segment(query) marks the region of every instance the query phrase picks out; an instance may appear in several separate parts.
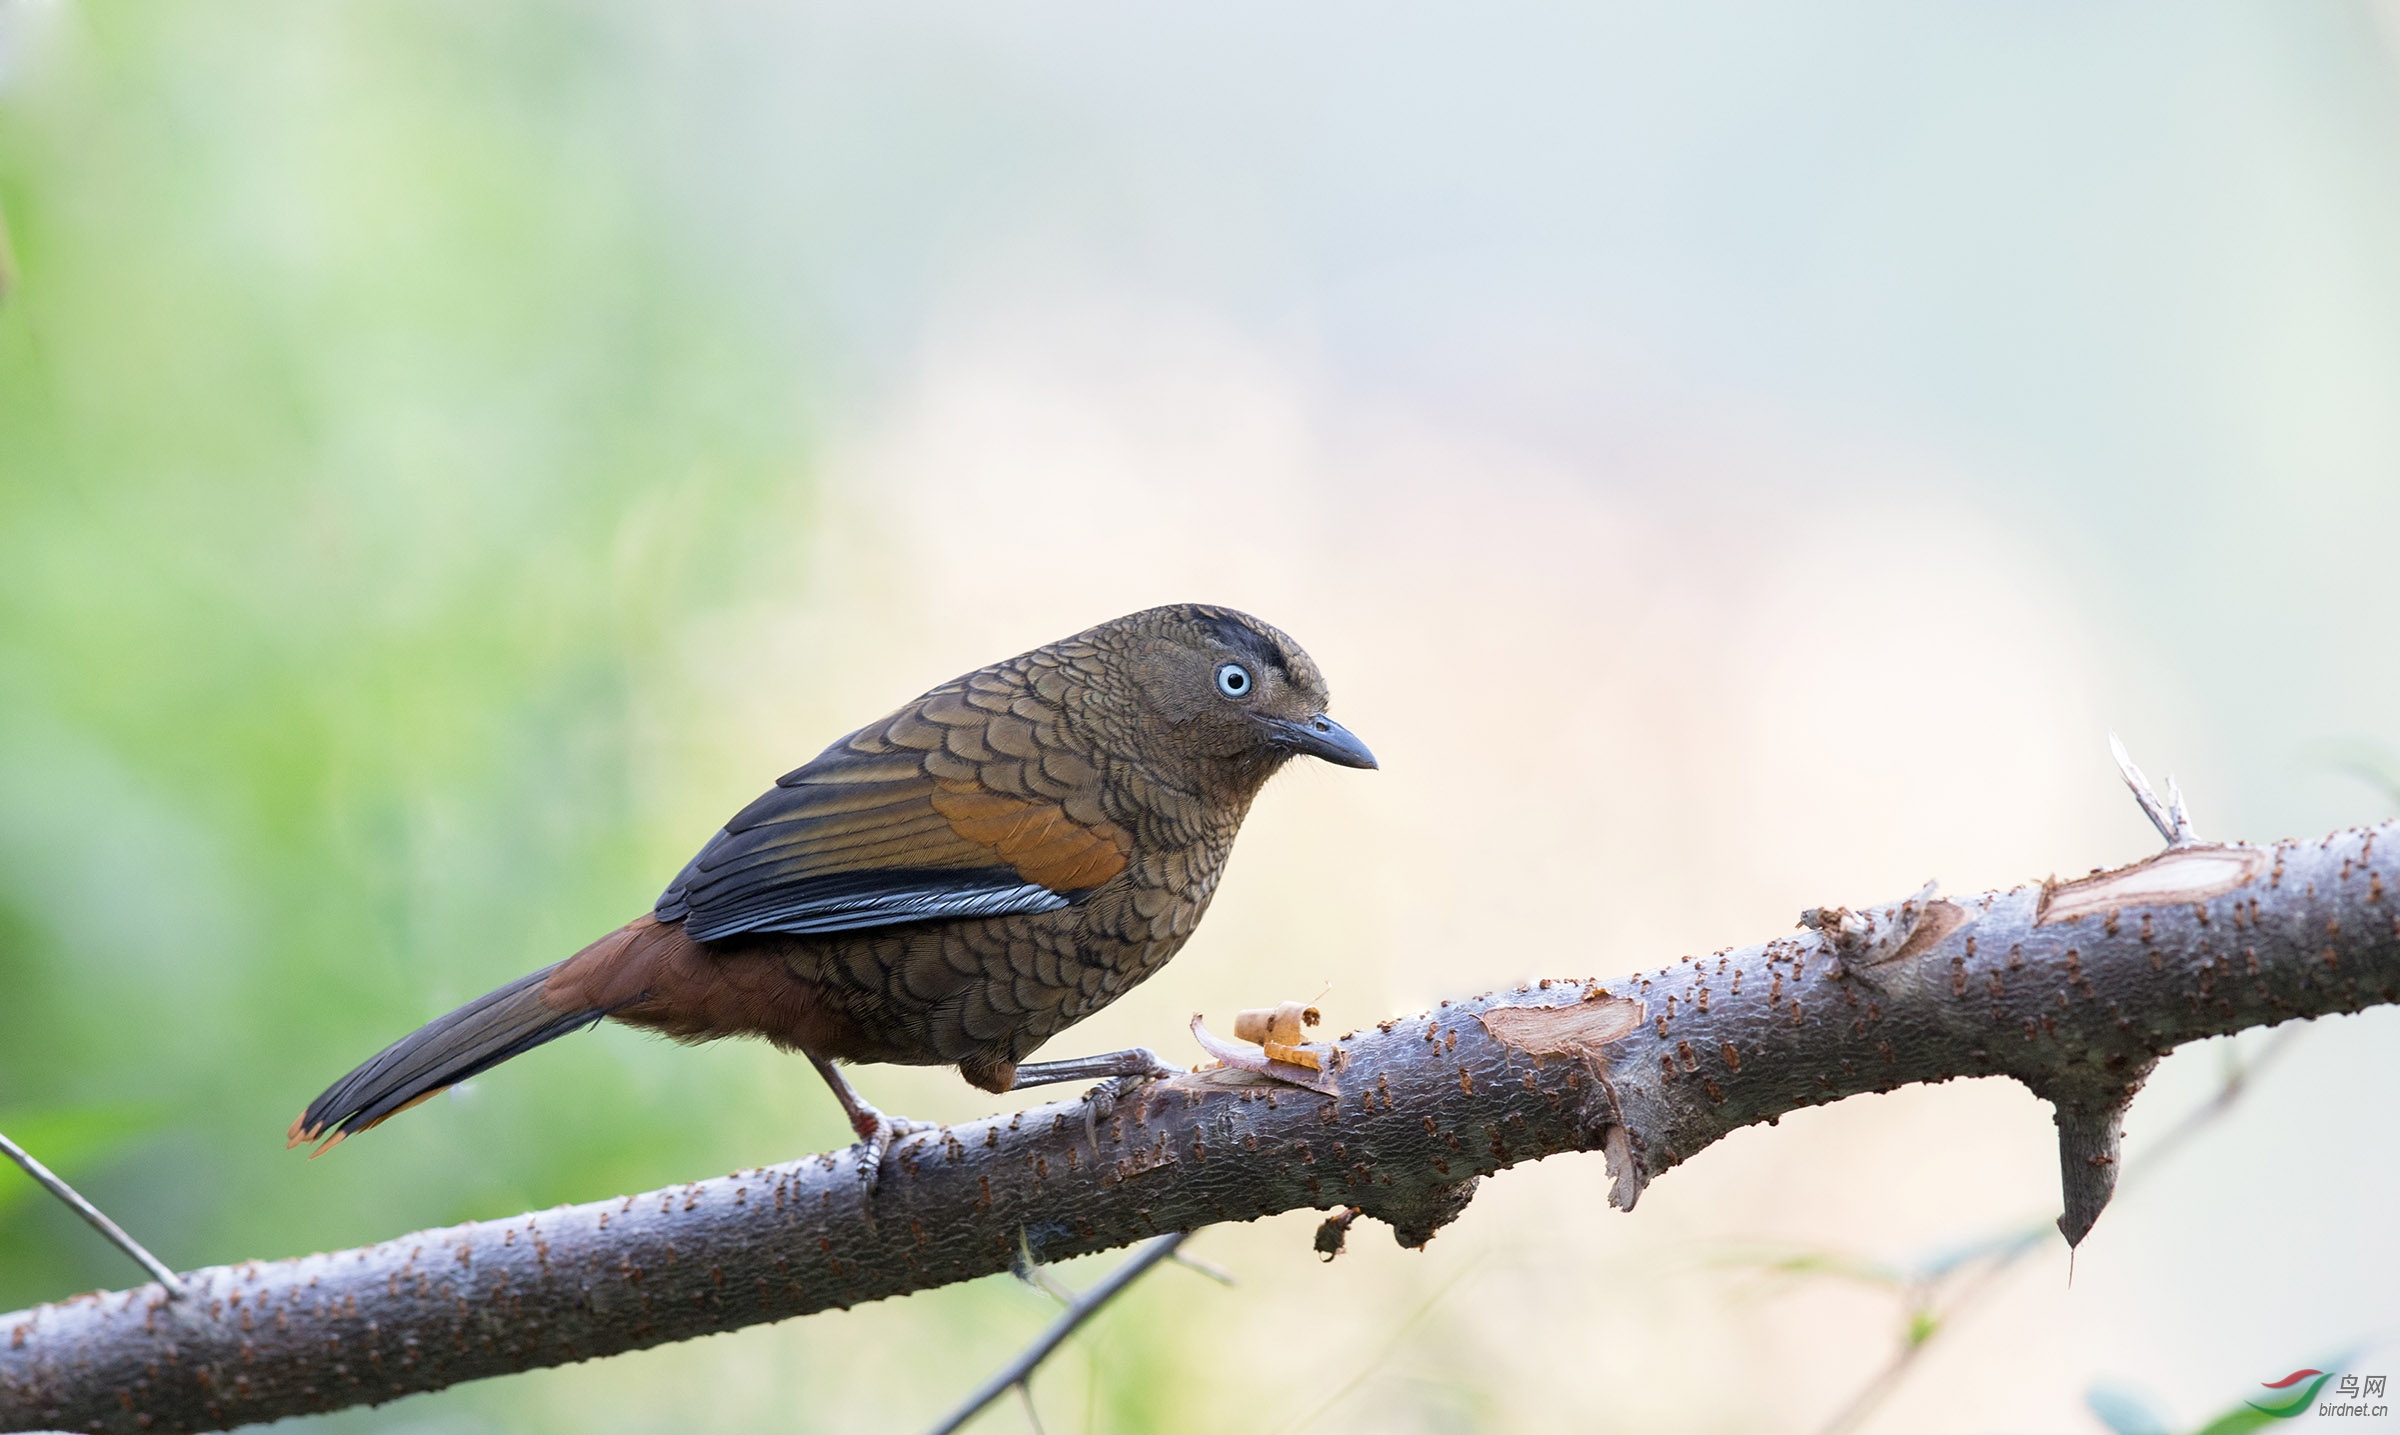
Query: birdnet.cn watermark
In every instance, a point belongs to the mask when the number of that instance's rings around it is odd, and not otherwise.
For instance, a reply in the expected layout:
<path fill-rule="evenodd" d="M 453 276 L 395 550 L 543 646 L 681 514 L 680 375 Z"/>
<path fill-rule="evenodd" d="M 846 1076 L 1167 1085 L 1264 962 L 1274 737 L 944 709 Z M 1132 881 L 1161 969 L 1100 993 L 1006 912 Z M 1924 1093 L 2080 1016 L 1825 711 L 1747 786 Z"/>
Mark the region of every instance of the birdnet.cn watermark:
<path fill-rule="evenodd" d="M 2261 1382 L 2267 1397 L 2245 1401 L 2253 1409 L 2273 1419 L 2293 1419 L 2311 1412 L 2319 1418 L 2388 1418 L 2391 1410 L 2385 1400 L 2387 1375 L 2300 1369 L 2276 1381 Z"/>

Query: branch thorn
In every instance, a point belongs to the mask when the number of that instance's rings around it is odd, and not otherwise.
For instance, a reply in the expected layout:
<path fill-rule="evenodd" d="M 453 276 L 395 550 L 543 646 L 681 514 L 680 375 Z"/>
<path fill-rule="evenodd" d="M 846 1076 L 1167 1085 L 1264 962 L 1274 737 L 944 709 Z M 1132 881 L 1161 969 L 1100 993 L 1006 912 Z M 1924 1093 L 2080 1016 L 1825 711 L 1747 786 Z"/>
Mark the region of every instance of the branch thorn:
<path fill-rule="evenodd" d="M 2121 1151 L 2124 1104 L 2118 1103 L 2089 1108 L 2062 1099 L 2056 1105 L 2056 1122 L 2059 1133 L 2063 1206 L 2057 1225 L 2072 1250 L 2088 1234 L 2114 1194 Z"/>

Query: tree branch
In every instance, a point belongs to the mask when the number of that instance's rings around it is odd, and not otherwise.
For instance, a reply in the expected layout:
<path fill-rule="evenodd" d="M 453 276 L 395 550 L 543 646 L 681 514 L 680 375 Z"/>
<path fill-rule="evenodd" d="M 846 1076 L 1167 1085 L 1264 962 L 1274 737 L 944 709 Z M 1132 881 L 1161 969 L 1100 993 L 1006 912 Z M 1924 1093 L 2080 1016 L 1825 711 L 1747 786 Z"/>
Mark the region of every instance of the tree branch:
<path fill-rule="evenodd" d="M 850 1156 L 831 1154 L 645 1194 L 417 1234 L 362 1249 L 189 1273 L 190 1300 L 170 1303 L 156 1285 L 0 1315 L 0 1428 L 210 1429 L 365 1403 L 911 1292 L 1008 1269 L 1021 1244 L 1045 1262 L 1295 1208 L 1360 1207 L 1416 1247 L 1464 1210 L 1481 1176 L 1564 1151 L 1603 1151 L 1615 1181 L 1611 1203 L 1629 1209 L 1649 1182 L 1736 1128 L 1851 1095 L 1964 1076 L 2011 1075 L 2057 1108 L 2068 1240 L 2087 1233 L 2112 1191 L 2122 1110 L 2160 1055 L 2186 1041 L 2400 1000 L 2400 823 L 2266 848 L 2181 842 L 2144 862 L 2110 872 L 1945 901 L 1928 892 L 1875 910 L 1817 910 L 1801 933 L 1611 981 L 1551 980 L 1380 1023 L 1333 1043 L 1334 1097 L 1222 1068 L 1146 1086 L 1104 1112 L 1075 1101 L 919 1134 L 894 1145 L 870 1206 Z"/>

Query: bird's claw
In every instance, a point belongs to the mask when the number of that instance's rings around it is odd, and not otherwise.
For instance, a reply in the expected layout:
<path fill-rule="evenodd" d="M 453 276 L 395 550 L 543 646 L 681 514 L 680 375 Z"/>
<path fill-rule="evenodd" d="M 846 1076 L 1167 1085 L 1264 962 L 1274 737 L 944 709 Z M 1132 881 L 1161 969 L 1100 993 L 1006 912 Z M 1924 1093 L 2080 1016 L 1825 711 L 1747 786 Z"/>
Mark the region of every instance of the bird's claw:
<path fill-rule="evenodd" d="M 1148 1048 L 1135 1048 L 1125 1054 L 1148 1063 L 1144 1068 L 1120 1073 L 1097 1083 L 1085 1093 L 1086 1101 L 1096 1106 L 1113 1107 L 1116 1100 L 1136 1089 L 1153 1081 L 1169 1079 L 1184 1074 L 1184 1069 L 1170 1065 Z"/>
<path fill-rule="evenodd" d="M 1100 1081 L 1085 1092 L 1087 1134 L 1096 1152 L 1099 1144 L 1098 1125 L 1113 1115 L 1120 1100 L 1150 1083 L 1183 1075 L 1184 1069 L 1169 1065 L 1155 1053 L 1145 1048 L 1137 1048 L 1127 1054 L 1148 1060 L 1147 1069 L 1125 1072 Z"/>
<path fill-rule="evenodd" d="M 865 1108 L 862 1119 L 853 1121 L 861 1139 L 853 1146 L 854 1163 L 866 1195 L 871 1199 L 879 1188 L 885 1158 L 893 1145 L 905 1137 L 931 1128 L 922 1123 L 886 1115 L 872 1108 Z"/>

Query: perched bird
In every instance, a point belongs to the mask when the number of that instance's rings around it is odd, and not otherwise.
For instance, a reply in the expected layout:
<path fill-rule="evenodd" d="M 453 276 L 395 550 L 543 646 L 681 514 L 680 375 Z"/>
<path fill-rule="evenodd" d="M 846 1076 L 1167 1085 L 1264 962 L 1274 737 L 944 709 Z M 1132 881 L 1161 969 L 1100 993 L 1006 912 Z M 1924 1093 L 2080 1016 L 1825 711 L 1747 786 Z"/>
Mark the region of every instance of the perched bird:
<path fill-rule="evenodd" d="M 862 1101 L 835 1063 L 955 1064 L 968 1082 L 992 1092 L 1055 1081 L 1145 1077 L 1164 1068 L 1148 1050 L 1020 1065 L 1050 1037 L 1105 1006 L 1168 962 L 1203 918 L 1250 803 L 1270 776 L 1299 754 L 1361 769 L 1377 766 L 1367 747 L 1325 713 L 1328 690 L 1313 660 L 1277 628 L 1225 607 L 1175 605 L 1138 612 L 950 681 L 832 745 L 733 817 L 670 883 L 651 911 L 552 966 L 519 979 L 405 1036 L 323 1092 L 290 1127 L 288 1144 L 335 1143 L 494 1065 L 606 1018 L 692 1042 L 752 1034 L 807 1056 L 829 1084 L 863 1143 L 868 1180 L 888 1143 L 909 1127 Z"/>

